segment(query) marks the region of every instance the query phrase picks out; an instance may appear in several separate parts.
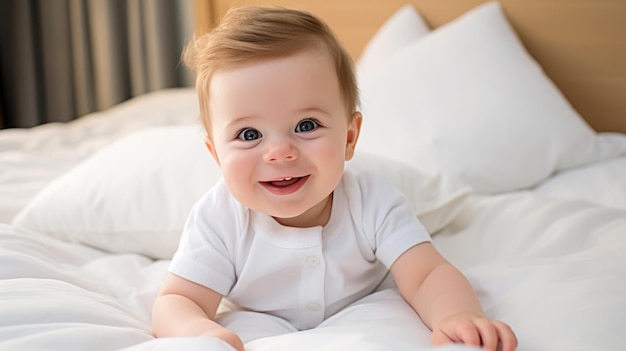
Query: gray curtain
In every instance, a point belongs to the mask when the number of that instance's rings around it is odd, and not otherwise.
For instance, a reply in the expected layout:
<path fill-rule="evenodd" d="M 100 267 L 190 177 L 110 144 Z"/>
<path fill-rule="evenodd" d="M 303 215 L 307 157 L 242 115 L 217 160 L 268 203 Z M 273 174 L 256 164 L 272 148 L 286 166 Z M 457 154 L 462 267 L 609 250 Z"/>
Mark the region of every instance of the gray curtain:
<path fill-rule="evenodd" d="M 0 109 L 1 127 L 30 127 L 47 122 L 71 120 L 91 112 L 105 109 L 137 95 L 165 88 L 193 85 L 192 75 L 179 60 L 183 46 L 191 37 L 194 29 L 193 0 L 0 0 Z"/>

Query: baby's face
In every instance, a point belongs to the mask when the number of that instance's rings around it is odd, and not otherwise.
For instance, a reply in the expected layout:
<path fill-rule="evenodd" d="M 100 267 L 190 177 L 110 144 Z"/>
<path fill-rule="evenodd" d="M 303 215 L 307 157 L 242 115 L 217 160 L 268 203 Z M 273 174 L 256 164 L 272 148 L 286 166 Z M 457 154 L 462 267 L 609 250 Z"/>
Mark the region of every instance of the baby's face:
<path fill-rule="evenodd" d="M 284 224 L 303 227 L 324 224 L 328 220 L 331 194 L 343 175 L 344 161 L 352 157 L 360 126 L 360 114 L 352 120 L 347 114 L 333 65 L 329 55 L 319 50 L 310 50 L 286 57 L 258 61 L 230 70 L 219 70 L 213 73 L 210 88 L 211 135 L 206 142 L 220 166 L 229 190 L 244 206 L 271 215 Z"/>

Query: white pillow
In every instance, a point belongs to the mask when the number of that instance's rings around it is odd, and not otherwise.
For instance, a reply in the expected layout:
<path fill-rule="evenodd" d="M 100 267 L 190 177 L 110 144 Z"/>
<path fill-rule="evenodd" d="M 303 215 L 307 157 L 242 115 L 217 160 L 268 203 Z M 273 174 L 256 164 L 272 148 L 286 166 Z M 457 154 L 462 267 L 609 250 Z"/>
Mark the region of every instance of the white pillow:
<path fill-rule="evenodd" d="M 362 150 L 403 161 L 418 168 L 442 171 L 455 177 L 482 193 L 496 193 L 526 188 L 538 183 L 554 172 L 614 156 L 621 151 L 604 144 L 571 106 L 533 58 L 527 52 L 509 24 L 497 2 L 488 2 L 470 11 L 453 21 L 435 30 L 396 53 L 374 71 L 359 78 L 364 119 L 359 145 Z"/>
<path fill-rule="evenodd" d="M 357 63 L 358 71 L 368 71 L 373 69 L 387 59 L 393 53 L 399 50 L 423 36 L 429 33 L 430 29 L 421 16 L 413 6 L 409 4 L 403 6 L 387 19 L 372 37 L 365 46 Z"/>
<path fill-rule="evenodd" d="M 177 247 L 181 230 L 192 206 L 210 186 L 219 180 L 221 172 L 203 143 L 204 134 L 201 127 L 193 125 L 152 128 L 130 134 L 109 145 L 52 182 L 41 192 L 14 218 L 13 225 L 19 230 L 43 234 L 67 241 L 83 243 L 111 252 L 136 252 L 155 258 L 166 258 L 171 256 Z"/>
<path fill-rule="evenodd" d="M 131 134 L 106 147 L 68 172 L 53 181 L 28 204 L 16 217 L 13 222 L 14 227 L 24 232 L 46 235 L 67 241 L 83 243 L 106 251 L 140 253 L 153 258 L 170 258 L 177 248 L 180 235 L 191 207 L 221 176 L 221 172 L 203 143 L 204 133 L 198 125 L 153 128 Z M 433 233 L 452 220 L 468 190 L 440 175 L 417 172 L 401 164 L 361 155 L 348 164 L 355 170 L 373 169 L 389 176 L 390 180 L 409 196 L 417 215 L 423 216 L 424 223 Z"/>

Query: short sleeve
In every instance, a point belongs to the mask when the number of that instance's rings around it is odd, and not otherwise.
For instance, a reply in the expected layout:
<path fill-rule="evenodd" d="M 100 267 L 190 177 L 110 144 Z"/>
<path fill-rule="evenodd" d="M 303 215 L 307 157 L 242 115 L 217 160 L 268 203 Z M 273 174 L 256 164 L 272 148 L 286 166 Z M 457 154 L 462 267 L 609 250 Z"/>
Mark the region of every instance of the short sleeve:
<path fill-rule="evenodd" d="M 231 206 L 224 206 L 224 196 L 230 196 L 225 192 L 225 187 L 221 181 L 192 207 L 182 234 L 178 249 L 174 255 L 169 267 L 170 272 L 183 278 L 204 286 L 216 291 L 223 295 L 227 295 L 236 281 L 233 248 L 237 230 L 236 220 L 237 216 L 229 212 Z M 233 221 L 223 220 L 226 218 L 233 218 Z"/>
<path fill-rule="evenodd" d="M 368 240 L 373 247 L 376 257 L 389 269 L 399 256 L 412 247 L 423 242 L 430 242 L 430 235 L 414 213 L 408 200 L 403 193 L 394 187 L 382 176 L 365 172 L 357 175 L 346 175 L 355 179 L 356 186 L 347 186 L 353 191 L 360 191 L 360 197 L 360 210 L 361 222 L 363 226 L 362 231 L 368 236 Z"/>

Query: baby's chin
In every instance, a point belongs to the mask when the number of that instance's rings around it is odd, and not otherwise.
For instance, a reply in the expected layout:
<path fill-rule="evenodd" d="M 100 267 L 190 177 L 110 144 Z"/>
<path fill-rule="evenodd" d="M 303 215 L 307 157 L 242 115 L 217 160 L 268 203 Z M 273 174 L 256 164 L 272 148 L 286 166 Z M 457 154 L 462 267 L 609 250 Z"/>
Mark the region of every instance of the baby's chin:
<path fill-rule="evenodd" d="M 301 208 L 294 206 L 288 206 L 284 208 L 269 212 L 264 212 L 275 219 L 279 223 L 282 225 L 292 227 L 305 227 L 324 226 L 329 219 L 330 213 L 330 209 L 321 213 L 315 209 L 316 206 Z M 328 197 L 329 201 L 331 201 L 332 197 Z"/>
<path fill-rule="evenodd" d="M 275 218 L 278 222 L 287 221 L 295 221 L 301 216 L 306 213 L 309 208 L 304 208 L 304 206 L 284 205 L 286 206 L 267 205 L 263 206 L 257 203 L 255 204 L 247 204 L 242 202 L 243 205 L 256 212 L 262 213 L 269 216 Z"/>

